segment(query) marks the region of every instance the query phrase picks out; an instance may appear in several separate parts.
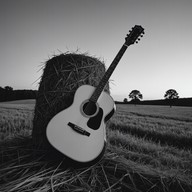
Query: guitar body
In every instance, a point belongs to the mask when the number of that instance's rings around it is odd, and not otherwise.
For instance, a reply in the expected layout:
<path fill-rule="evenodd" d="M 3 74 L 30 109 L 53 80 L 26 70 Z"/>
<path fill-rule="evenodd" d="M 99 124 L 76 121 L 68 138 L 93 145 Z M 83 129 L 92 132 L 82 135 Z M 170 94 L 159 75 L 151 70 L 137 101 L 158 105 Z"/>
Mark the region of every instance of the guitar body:
<path fill-rule="evenodd" d="M 111 96 L 106 92 L 102 92 L 96 104 L 93 104 L 93 110 L 88 110 L 91 105 L 88 108 L 89 99 L 94 92 L 95 88 L 89 85 L 83 85 L 77 89 L 74 98 L 73 104 L 68 108 L 55 115 L 48 124 L 46 132 L 48 140 L 52 146 L 65 155 L 71 159 L 80 162 L 84 163 L 93 161 L 100 156 L 102 156 L 102 152 L 104 151 L 106 140 L 106 135 L 105 124 L 107 120 L 111 117 L 115 109 L 115 105 L 113 100 Z"/>

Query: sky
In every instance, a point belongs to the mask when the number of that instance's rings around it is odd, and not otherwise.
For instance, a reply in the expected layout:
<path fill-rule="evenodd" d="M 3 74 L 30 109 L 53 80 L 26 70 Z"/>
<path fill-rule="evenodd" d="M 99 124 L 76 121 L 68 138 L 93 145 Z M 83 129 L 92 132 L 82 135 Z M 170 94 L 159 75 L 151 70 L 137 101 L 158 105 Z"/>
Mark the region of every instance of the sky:
<path fill-rule="evenodd" d="M 96 0 L 9 0 L 0 0 L 0 87 L 10 86 L 14 89 L 38 89 L 39 85 L 39 79 L 42 74 L 41 65 L 54 55 L 58 55 L 67 51 L 72 52 L 79 50 L 79 53 L 89 52 L 89 55 L 99 57 L 105 64 L 107 69 L 125 41 L 125 38 L 131 28 L 136 25 L 141 25 L 145 30 L 145 34 L 138 43 L 129 46 L 111 77 L 110 82 L 111 95 L 116 100 L 122 101 L 124 98 L 128 98 L 129 93 L 135 89 L 139 90 L 143 96 L 143 100 L 158 99 L 163 99 L 165 92 L 169 89 L 175 89 L 178 93 L 180 98 L 188 97 L 192 97 L 192 91 L 191 87 L 192 77 L 192 40 L 191 36 L 192 32 L 192 0 Z"/>

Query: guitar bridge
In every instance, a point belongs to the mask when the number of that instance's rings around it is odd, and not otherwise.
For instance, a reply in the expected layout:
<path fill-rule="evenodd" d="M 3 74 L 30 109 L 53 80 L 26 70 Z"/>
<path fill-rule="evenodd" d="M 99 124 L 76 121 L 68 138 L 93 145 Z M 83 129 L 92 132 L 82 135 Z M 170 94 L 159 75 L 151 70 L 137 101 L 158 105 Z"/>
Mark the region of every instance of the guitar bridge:
<path fill-rule="evenodd" d="M 70 122 L 67 124 L 75 131 L 83 135 L 90 136 L 90 133 L 85 130 L 82 128 Z"/>

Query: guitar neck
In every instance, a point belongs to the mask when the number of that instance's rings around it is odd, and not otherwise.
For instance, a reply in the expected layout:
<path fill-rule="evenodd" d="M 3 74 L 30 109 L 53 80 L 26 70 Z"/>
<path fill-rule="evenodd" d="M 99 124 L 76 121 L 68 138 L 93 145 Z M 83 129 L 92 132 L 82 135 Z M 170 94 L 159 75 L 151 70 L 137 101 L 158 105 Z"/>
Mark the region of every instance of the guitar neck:
<path fill-rule="evenodd" d="M 90 101 L 94 102 L 96 103 L 104 88 L 112 74 L 117 66 L 119 62 L 126 50 L 128 46 L 125 44 L 123 44 L 123 45 L 112 62 L 110 66 L 102 78 L 99 84 L 92 95 L 90 99 Z"/>

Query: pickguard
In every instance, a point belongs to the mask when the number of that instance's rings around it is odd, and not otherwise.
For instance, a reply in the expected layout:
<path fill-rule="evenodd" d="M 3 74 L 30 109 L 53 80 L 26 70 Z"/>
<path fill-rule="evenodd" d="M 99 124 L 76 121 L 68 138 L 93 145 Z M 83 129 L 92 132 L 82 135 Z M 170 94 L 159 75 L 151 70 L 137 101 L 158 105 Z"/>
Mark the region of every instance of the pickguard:
<path fill-rule="evenodd" d="M 96 116 L 90 118 L 87 123 L 87 126 L 92 129 L 95 130 L 99 129 L 99 127 L 100 127 L 103 116 L 103 109 L 101 108 L 99 108 L 99 111 Z"/>

